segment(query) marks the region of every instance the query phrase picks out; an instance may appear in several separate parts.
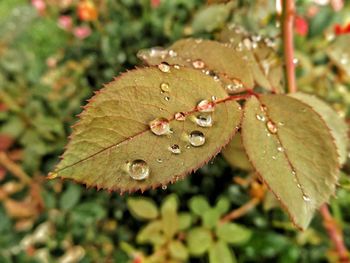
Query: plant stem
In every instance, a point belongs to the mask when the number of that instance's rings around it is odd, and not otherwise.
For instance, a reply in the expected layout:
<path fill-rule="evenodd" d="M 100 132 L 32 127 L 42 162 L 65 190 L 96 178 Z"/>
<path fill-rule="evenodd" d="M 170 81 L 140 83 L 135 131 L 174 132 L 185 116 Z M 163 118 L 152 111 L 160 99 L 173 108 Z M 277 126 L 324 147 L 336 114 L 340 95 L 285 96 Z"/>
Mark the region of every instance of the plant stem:
<path fill-rule="evenodd" d="M 294 19 L 295 7 L 294 0 L 284 0 L 283 9 L 283 35 L 284 57 L 286 70 L 287 84 L 288 90 L 290 94 L 297 91 L 296 81 L 295 76 L 294 53 L 293 32 Z M 330 212 L 327 204 L 326 203 L 321 206 L 320 211 L 323 218 L 323 223 L 334 246 L 339 258 L 339 262 L 346 263 L 350 263 L 349 254 L 345 245 L 341 229 L 337 224 Z"/>
<path fill-rule="evenodd" d="M 293 33 L 294 19 L 295 7 L 294 0 L 284 0 L 283 9 L 283 36 L 284 58 L 286 70 L 287 86 L 290 93 L 298 91 L 297 90 L 295 76 L 294 53 Z"/>
<path fill-rule="evenodd" d="M 261 200 L 258 198 L 252 198 L 246 203 L 240 207 L 232 211 L 223 217 L 220 221 L 221 223 L 225 223 L 233 220 L 245 215 L 246 214 L 251 210 L 258 204 L 259 204 Z"/>
<path fill-rule="evenodd" d="M 26 184 L 30 184 L 32 180 L 31 177 L 26 174 L 19 165 L 18 165 L 9 158 L 5 152 L 1 151 L 0 154 L 0 165 L 10 172 L 19 179 L 22 183 Z"/>

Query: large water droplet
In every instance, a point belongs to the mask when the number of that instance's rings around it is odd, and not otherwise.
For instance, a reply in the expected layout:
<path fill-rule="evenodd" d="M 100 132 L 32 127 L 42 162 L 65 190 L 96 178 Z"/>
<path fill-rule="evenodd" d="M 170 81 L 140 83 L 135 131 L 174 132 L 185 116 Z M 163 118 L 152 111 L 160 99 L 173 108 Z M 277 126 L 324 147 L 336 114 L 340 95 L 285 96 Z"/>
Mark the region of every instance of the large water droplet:
<path fill-rule="evenodd" d="M 165 92 L 170 92 L 171 90 L 170 85 L 167 83 L 164 82 L 160 84 L 160 88 L 163 94 Z"/>
<path fill-rule="evenodd" d="M 162 63 L 158 65 L 159 70 L 165 73 L 169 73 L 170 71 L 170 65 L 164 62 L 162 62 Z"/>
<path fill-rule="evenodd" d="M 176 144 L 174 144 L 170 146 L 169 147 L 168 149 L 174 154 L 180 154 L 181 152 L 180 146 Z"/>
<path fill-rule="evenodd" d="M 149 126 L 152 132 L 157 135 L 163 135 L 171 133 L 170 128 L 169 122 L 167 119 L 163 118 L 157 118 L 155 119 L 149 123 Z"/>
<path fill-rule="evenodd" d="M 268 130 L 269 130 L 270 133 L 275 134 L 276 134 L 278 129 L 277 128 L 277 127 L 273 122 L 269 120 L 266 125 Z"/>
<path fill-rule="evenodd" d="M 189 136 L 189 141 L 191 145 L 197 147 L 202 146 L 205 142 L 205 137 L 203 133 L 199 131 L 192 131 Z"/>
<path fill-rule="evenodd" d="M 127 163 L 127 169 L 130 176 L 132 178 L 135 180 L 143 180 L 149 177 L 150 171 L 150 169 L 148 165 L 144 160 L 138 159 Z"/>
<path fill-rule="evenodd" d="M 186 117 L 185 113 L 181 112 L 177 112 L 174 117 L 175 117 L 175 120 L 180 121 L 185 121 Z"/>
<path fill-rule="evenodd" d="M 264 122 L 265 122 L 266 119 L 265 116 L 257 114 L 256 115 L 257 120 Z"/>
<path fill-rule="evenodd" d="M 197 115 L 199 116 L 195 117 L 195 123 L 201 127 L 211 127 L 212 125 L 212 119 L 211 115 Z"/>
<path fill-rule="evenodd" d="M 211 101 L 205 100 L 200 101 L 197 105 L 197 110 L 200 112 L 213 112 L 215 109 L 215 103 Z"/>
<path fill-rule="evenodd" d="M 203 69 L 205 66 L 205 64 L 202 60 L 198 59 L 196 61 L 195 59 L 192 63 L 192 66 L 196 69 Z"/>

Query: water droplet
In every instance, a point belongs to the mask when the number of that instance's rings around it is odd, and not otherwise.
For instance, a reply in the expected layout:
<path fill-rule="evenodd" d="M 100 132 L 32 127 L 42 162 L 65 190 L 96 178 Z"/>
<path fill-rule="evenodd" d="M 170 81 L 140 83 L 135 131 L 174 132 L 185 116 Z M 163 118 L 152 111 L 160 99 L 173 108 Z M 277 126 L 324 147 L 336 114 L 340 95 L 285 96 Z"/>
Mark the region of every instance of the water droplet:
<path fill-rule="evenodd" d="M 205 142 L 205 137 L 203 133 L 199 131 L 192 131 L 189 136 L 189 141 L 191 145 L 197 147 L 202 146 Z"/>
<path fill-rule="evenodd" d="M 237 92 L 244 88 L 244 86 L 243 84 L 240 80 L 236 79 L 235 79 L 231 82 L 233 83 L 230 83 L 225 86 L 226 90 L 229 94 L 232 94 Z"/>
<path fill-rule="evenodd" d="M 158 163 L 162 163 L 164 161 L 160 158 L 159 158 L 156 160 Z"/>
<path fill-rule="evenodd" d="M 256 115 L 257 120 L 264 122 L 265 122 L 266 119 L 265 116 L 257 114 Z"/>
<path fill-rule="evenodd" d="M 348 64 L 349 60 L 348 54 L 344 53 L 343 53 L 340 58 L 340 62 L 343 66 L 344 65 Z"/>
<path fill-rule="evenodd" d="M 177 64 L 175 64 L 174 67 L 176 69 L 180 69 L 180 66 Z"/>
<path fill-rule="evenodd" d="M 243 44 L 246 48 L 246 49 L 250 50 L 252 47 L 252 43 L 250 39 L 249 38 L 245 38 L 244 40 L 243 38 Z"/>
<path fill-rule="evenodd" d="M 294 170 L 292 170 L 292 175 L 295 176 L 296 175 L 296 171 Z"/>
<path fill-rule="evenodd" d="M 275 160 L 278 158 L 276 156 L 272 156 L 272 159 Z"/>
<path fill-rule="evenodd" d="M 166 185 L 162 185 L 162 190 L 166 190 L 167 188 L 167 186 Z"/>
<path fill-rule="evenodd" d="M 301 188 L 301 184 L 297 183 L 297 186 L 300 190 Z"/>
<path fill-rule="evenodd" d="M 279 152 L 284 152 L 284 148 L 282 146 L 278 146 L 277 149 Z"/>
<path fill-rule="evenodd" d="M 196 69 L 203 69 L 205 66 L 205 64 L 202 60 L 198 59 L 196 61 L 195 59 L 192 63 L 192 66 Z"/>
<path fill-rule="evenodd" d="M 149 126 L 152 132 L 157 135 L 163 135 L 171 133 L 170 128 L 169 122 L 167 119 L 163 118 L 157 118 L 155 119 L 149 123 Z"/>
<path fill-rule="evenodd" d="M 284 122 L 278 122 L 279 127 L 280 126 L 284 126 Z"/>
<path fill-rule="evenodd" d="M 173 50 L 169 50 L 168 53 L 170 57 L 176 57 L 177 56 L 177 52 Z"/>
<path fill-rule="evenodd" d="M 217 100 L 217 97 L 213 95 L 212 97 L 211 95 L 211 100 L 213 101 Z"/>
<path fill-rule="evenodd" d="M 268 130 L 269 130 L 270 133 L 275 134 L 277 133 L 277 127 L 273 122 L 269 120 L 266 125 Z"/>
<path fill-rule="evenodd" d="M 58 173 L 52 172 L 50 172 L 49 174 L 48 172 L 47 179 L 53 179 L 57 177 L 58 175 Z"/>
<path fill-rule="evenodd" d="M 170 92 L 171 90 L 170 85 L 167 83 L 164 82 L 160 84 L 160 88 L 163 94 L 165 92 Z"/>
<path fill-rule="evenodd" d="M 150 171 L 150 169 L 148 165 L 144 160 L 138 159 L 127 163 L 128 172 L 131 178 L 132 178 L 135 180 L 143 180 L 149 177 Z"/>
<path fill-rule="evenodd" d="M 176 144 L 174 144 L 170 146 L 169 147 L 168 149 L 174 154 L 180 154 L 181 152 L 180 146 Z"/>
<path fill-rule="evenodd" d="M 192 147 L 190 145 L 185 145 L 187 146 L 184 148 L 189 149 Z"/>
<path fill-rule="evenodd" d="M 186 117 L 185 113 L 181 112 L 177 112 L 174 117 L 176 117 L 174 118 L 178 121 L 185 121 Z"/>
<path fill-rule="evenodd" d="M 308 195 L 304 194 L 303 195 L 303 200 L 307 202 L 310 202 L 311 200 L 311 199 Z"/>
<path fill-rule="evenodd" d="M 296 58 L 293 59 L 293 64 L 296 65 L 299 63 L 299 60 Z"/>
<path fill-rule="evenodd" d="M 211 101 L 205 100 L 200 101 L 197 105 L 197 110 L 201 112 L 213 112 L 215 109 L 215 103 Z"/>
<path fill-rule="evenodd" d="M 169 73 L 170 72 L 170 68 L 169 64 L 168 64 L 164 62 L 162 62 L 162 63 L 158 65 L 159 70 L 165 73 Z"/>
<path fill-rule="evenodd" d="M 212 119 L 211 115 L 197 115 L 199 116 L 195 117 L 195 123 L 201 127 L 211 127 L 212 125 Z"/>

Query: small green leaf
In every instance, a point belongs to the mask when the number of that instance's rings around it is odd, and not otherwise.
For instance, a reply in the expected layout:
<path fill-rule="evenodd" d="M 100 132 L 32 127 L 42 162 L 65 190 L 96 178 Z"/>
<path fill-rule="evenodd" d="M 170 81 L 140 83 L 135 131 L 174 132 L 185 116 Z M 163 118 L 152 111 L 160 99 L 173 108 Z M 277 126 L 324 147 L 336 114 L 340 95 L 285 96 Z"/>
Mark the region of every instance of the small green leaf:
<path fill-rule="evenodd" d="M 220 211 L 214 208 L 210 208 L 209 210 L 205 211 L 203 215 L 202 216 L 203 221 L 203 225 L 208 228 L 213 228 L 217 225 L 221 215 Z"/>
<path fill-rule="evenodd" d="M 183 212 L 178 215 L 179 219 L 179 230 L 184 230 L 189 228 L 192 224 L 192 217 L 190 213 L 187 213 Z"/>
<path fill-rule="evenodd" d="M 219 152 L 232 136 L 240 122 L 241 114 L 240 106 L 237 102 L 221 99 L 227 98 L 227 94 L 213 78 L 193 69 L 172 67 L 163 64 L 159 67 L 154 67 L 139 69 L 128 72 L 109 84 L 90 100 L 81 116 L 81 120 L 74 126 L 72 135 L 62 160 L 53 172 L 59 177 L 73 179 L 88 185 L 111 190 L 126 191 L 144 190 L 178 180 L 207 162 Z M 213 106 L 216 111 L 209 113 L 199 113 L 198 102 L 205 100 L 210 100 L 214 97 L 219 102 Z M 210 115 L 216 124 L 211 127 L 201 127 L 194 121 L 200 114 Z M 161 121 L 169 134 L 158 135 L 150 126 L 155 121 Z M 193 146 L 189 139 L 191 134 L 201 134 L 201 144 Z M 181 121 L 175 119 L 176 113 L 185 115 L 185 119 Z M 176 146 L 180 151 L 180 155 L 171 149 Z"/>
<path fill-rule="evenodd" d="M 232 252 L 231 252 L 229 247 L 225 242 L 221 241 L 218 241 L 210 247 L 209 254 L 209 262 L 212 263 L 233 263 L 237 262 Z"/>
<path fill-rule="evenodd" d="M 217 210 L 220 216 L 228 212 L 228 211 L 230 207 L 230 202 L 228 198 L 224 196 L 220 197 L 215 206 L 215 210 Z"/>
<path fill-rule="evenodd" d="M 190 209 L 195 215 L 202 216 L 206 211 L 210 209 L 210 206 L 206 199 L 202 196 L 195 196 L 190 199 L 189 204 Z"/>
<path fill-rule="evenodd" d="M 151 199 L 147 198 L 130 198 L 127 200 L 127 204 L 130 211 L 136 218 L 141 219 L 149 220 L 154 219 L 158 217 L 158 211 L 157 207 L 153 201 Z"/>
<path fill-rule="evenodd" d="M 348 131 L 348 127 L 344 120 L 326 103 L 314 96 L 298 92 L 289 95 L 296 98 L 309 105 L 319 114 L 320 114 L 323 119 L 326 123 L 330 130 L 335 140 L 337 146 L 339 157 L 340 165 L 344 164 L 347 158 L 348 147 L 349 145 Z"/>
<path fill-rule="evenodd" d="M 347 76 L 350 77 L 350 49 L 349 51 L 350 35 L 346 34 L 344 35 L 337 36 L 333 43 L 331 44 L 327 50 L 327 53 L 331 60 L 341 69 L 345 72 L 346 72 Z"/>
<path fill-rule="evenodd" d="M 288 212 L 292 220 L 299 228 L 304 229 L 308 226 L 316 209 L 325 202 L 329 200 L 330 195 L 334 193 L 339 171 L 339 166 L 337 152 L 331 133 L 322 118 L 308 105 L 292 97 L 283 95 L 261 95 L 257 97 L 252 97 L 246 102 L 244 117 L 242 123 L 242 139 L 249 158 L 253 166 Z"/>
<path fill-rule="evenodd" d="M 210 231 L 204 228 L 200 227 L 197 227 L 192 229 L 188 232 L 187 239 L 187 243 L 188 249 L 190 254 L 194 256 L 199 256 L 203 254 L 208 250 L 212 243 L 212 236 Z"/>
<path fill-rule="evenodd" d="M 247 155 L 242 144 L 241 137 L 240 133 L 237 133 L 230 142 L 223 150 L 222 153 L 224 157 L 231 166 L 239 168 L 243 170 L 249 171 L 253 170 L 253 168 L 250 163 L 247 157 Z"/>
<path fill-rule="evenodd" d="M 138 243 L 142 244 L 149 243 L 156 245 L 161 245 L 165 243 L 166 239 L 162 232 L 161 233 L 162 227 L 162 223 L 160 220 L 156 220 L 149 223 L 143 228 L 140 231 L 137 235 L 136 239 Z"/>
<path fill-rule="evenodd" d="M 223 241 L 224 241 L 230 244 L 237 244 L 239 245 L 244 244 L 250 240 L 252 233 L 249 229 L 241 225 L 233 223 L 226 223 L 218 226 L 216 230 L 217 237 Z"/>
<path fill-rule="evenodd" d="M 188 257 L 188 251 L 185 245 L 181 242 L 177 240 L 175 240 L 169 243 L 169 251 L 172 258 L 175 259 L 183 261 L 187 261 Z"/>
<path fill-rule="evenodd" d="M 167 197 L 163 203 L 161 209 L 162 223 L 163 231 L 166 237 L 170 240 L 175 235 L 178 230 L 179 226 L 179 221 L 177 213 L 178 201 L 176 194 L 172 194 Z"/>
<path fill-rule="evenodd" d="M 77 204 L 78 204 L 81 194 L 81 187 L 78 185 L 72 183 L 70 184 L 69 184 L 67 188 L 63 193 L 60 198 L 59 202 L 60 208 L 66 211 L 70 210 Z"/>

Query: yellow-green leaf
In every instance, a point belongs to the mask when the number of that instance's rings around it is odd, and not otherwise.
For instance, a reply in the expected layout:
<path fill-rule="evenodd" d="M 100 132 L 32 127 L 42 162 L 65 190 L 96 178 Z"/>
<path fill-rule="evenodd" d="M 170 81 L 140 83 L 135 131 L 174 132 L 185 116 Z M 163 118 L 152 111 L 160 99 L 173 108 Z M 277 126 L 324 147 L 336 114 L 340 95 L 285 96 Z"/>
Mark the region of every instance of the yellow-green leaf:
<path fill-rule="evenodd" d="M 171 67 L 162 63 L 161 66 L 134 70 L 124 74 L 119 78 L 109 84 L 90 100 L 81 116 L 81 120 L 74 126 L 70 141 L 61 161 L 56 168 L 53 174 L 59 177 L 73 179 L 91 186 L 112 190 L 128 191 L 143 190 L 176 181 L 191 172 L 197 169 L 214 157 L 231 138 L 240 122 L 241 112 L 239 104 L 234 101 L 222 100 L 227 97 L 225 90 L 216 81 L 196 70 L 187 68 Z M 197 105 L 201 100 L 207 100 L 209 105 L 213 106 L 214 112 L 199 112 Z M 212 127 L 203 127 L 198 124 L 198 117 L 212 118 Z M 160 132 L 167 133 L 162 135 L 155 135 Z"/>
<path fill-rule="evenodd" d="M 140 219 L 148 219 L 146 220 L 154 219 L 158 217 L 158 210 L 155 204 L 152 199 L 146 198 L 129 198 L 127 201 L 127 205 L 131 213 L 136 217 Z"/>
<path fill-rule="evenodd" d="M 231 252 L 229 247 L 225 242 L 221 241 L 217 241 L 216 243 L 212 245 L 209 251 L 209 263 L 233 263 L 237 262 L 232 252 Z"/>
<path fill-rule="evenodd" d="M 178 200 L 176 195 L 172 194 L 167 197 L 163 203 L 161 207 L 162 223 L 163 231 L 168 240 L 171 240 L 178 230 L 179 226 L 179 219 L 177 214 Z"/>
<path fill-rule="evenodd" d="M 208 250 L 211 245 L 213 241 L 212 239 L 212 235 L 210 231 L 204 228 L 200 227 L 197 227 L 192 229 L 188 232 L 187 239 L 186 238 L 187 242 L 188 249 L 191 255 L 198 256 L 202 255 L 203 254 Z"/>
<path fill-rule="evenodd" d="M 334 193 L 339 171 L 339 166 L 337 152 L 333 138 L 327 126 L 320 116 L 308 105 L 292 97 L 283 95 L 262 95 L 258 97 L 252 97 L 246 102 L 242 124 L 242 140 L 248 156 L 253 166 L 268 186 L 274 193 L 289 214 L 292 220 L 299 228 L 304 229 L 308 226 L 316 209 L 325 202 L 329 200 L 330 195 Z"/>
<path fill-rule="evenodd" d="M 177 240 L 176 240 L 169 242 L 169 251 L 172 258 L 175 259 L 183 261 L 186 261 L 188 258 L 188 251 L 185 245 L 181 242 Z"/>
<path fill-rule="evenodd" d="M 335 140 L 337 146 L 339 157 L 340 165 L 344 164 L 347 158 L 348 147 L 349 143 L 348 134 L 348 127 L 344 120 L 326 103 L 319 99 L 315 96 L 302 93 L 298 92 L 299 93 L 294 93 L 289 95 L 300 100 L 308 104 L 318 113 L 319 113 L 329 128 Z"/>
<path fill-rule="evenodd" d="M 238 224 L 232 223 L 226 223 L 218 226 L 216 230 L 216 233 L 219 239 L 228 243 L 233 244 L 244 244 L 244 243 L 248 242 L 251 237 L 252 233 L 250 230 L 243 226 Z"/>

